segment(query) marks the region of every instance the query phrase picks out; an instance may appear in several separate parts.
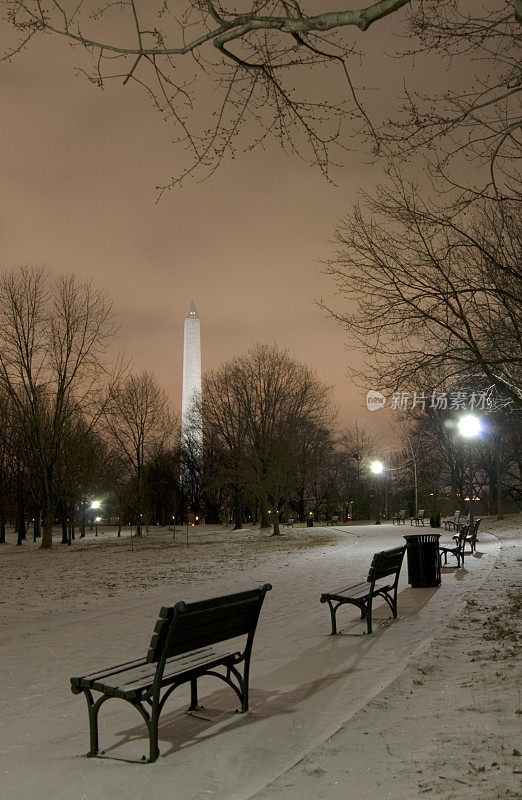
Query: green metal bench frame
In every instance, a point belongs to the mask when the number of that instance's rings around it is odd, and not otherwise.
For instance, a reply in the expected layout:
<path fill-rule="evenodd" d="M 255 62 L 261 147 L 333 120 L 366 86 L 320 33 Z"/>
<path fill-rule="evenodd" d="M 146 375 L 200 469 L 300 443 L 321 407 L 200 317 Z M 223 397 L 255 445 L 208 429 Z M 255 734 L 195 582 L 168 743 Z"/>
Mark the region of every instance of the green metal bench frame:
<path fill-rule="evenodd" d="M 332 635 L 337 634 L 336 619 L 336 614 L 339 607 L 344 604 L 353 604 L 361 610 L 361 619 L 366 619 L 368 634 L 372 633 L 372 599 L 379 596 L 385 600 L 391 609 L 393 618 L 397 618 L 397 589 L 400 571 L 406 547 L 402 546 L 374 554 L 366 581 L 331 592 L 323 593 L 320 599 L 321 603 L 328 603 L 331 615 Z M 395 575 L 393 583 L 377 584 L 381 579 Z"/>
<path fill-rule="evenodd" d="M 443 520 L 444 525 L 446 530 L 457 529 L 457 526 L 459 523 L 461 515 L 461 510 L 456 510 L 453 517 Z"/>
<path fill-rule="evenodd" d="M 211 675 L 222 680 L 236 692 L 241 704 L 241 713 L 248 710 L 249 667 L 254 637 L 261 608 L 266 592 L 272 588 L 270 583 L 258 588 L 239 593 L 192 603 L 177 602 L 173 607 L 163 607 L 160 612 L 146 657 L 82 676 L 70 678 L 73 694 L 85 693 L 88 708 L 90 737 L 90 749 L 87 756 L 99 755 L 98 732 L 98 714 L 102 705 L 110 698 L 118 698 L 128 701 L 142 716 L 147 726 L 149 737 L 149 762 L 154 762 L 159 757 L 158 736 L 158 723 L 165 702 L 173 691 L 182 684 L 190 682 L 191 692 L 190 711 L 197 708 L 197 679 L 204 675 Z M 238 637 L 247 638 L 242 649 L 215 650 L 214 645 Z M 100 697 L 94 699 L 92 691 L 101 692 Z"/>
<path fill-rule="evenodd" d="M 463 525 L 456 536 L 452 537 L 456 542 L 452 545 L 439 545 L 439 562 L 442 567 L 442 555 L 444 555 L 444 565 L 447 565 L 447 559 L 448 555 L 453 555 L 457 560 L 457 568 L 460 569 L 462 563 L 464 567 L 465 546 L 468 535 L 469 527 L 468 525 Z"/>
<path fill-rule="evenodd" d="M 410 524 L 412 527 L 415 522 L 415 526 L 424 526 L 425 513 L 425 509 L 419 509 L 414 516 L 410 517 Z"/>
<path fill-rule="evenodd" d="M 478 531 L 482 518 L 477 518 L 474 522 L 473 529 L 471 532 L 469 529 L 469 525 L 465 526 L 467 529 L 464 544 L 469 543 L 470 545 L 470 553 L 474 554 L 476 550 L 476 543 L 478 535 Z M 456 541 L 458 538 L 458 533 L 452 537 Z"/>

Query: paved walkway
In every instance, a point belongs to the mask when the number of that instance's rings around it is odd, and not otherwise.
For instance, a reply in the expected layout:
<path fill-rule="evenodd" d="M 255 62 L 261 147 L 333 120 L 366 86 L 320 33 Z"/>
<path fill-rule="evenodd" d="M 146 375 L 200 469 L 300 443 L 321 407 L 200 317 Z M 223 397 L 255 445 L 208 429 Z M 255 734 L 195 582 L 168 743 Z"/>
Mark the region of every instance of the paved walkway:
<path fill-rule="evenodd" d="M 413 529 L 383 525 L 340 529 L 337 543 L 284 560 L 270 575 L 261 567 L 232 578 L 190 586 L 182 597 L 156 591 L 145 601 L 116 602 L 95 611 L 71 612 L 12 629 L 6 624 L 0 636 L 3 694 L 1 725 L 0 794 L 4 800 L 105 800 L 145 798 L 152 792 L 155 800 L 247 800 L 282 775 L 312 749 L 320 745 L 397 676 L 410 658 L 426 649 L 463 593 L 480 584 L 493 566 L 500 546 L 494 537 L 482 534 L 478 556 L 466 559 L 466 570 L 446 571 L 439 589 L 413 589 L 408 586 L 406 563 L 399 584 L 399 619 L 391 622 L 386 604 L 376 604 L 373 636 L 366 637 L 355 607 L 339 611 L 340 636 L 330 637 L 329 611 L 319 600 L 320 592 L 365 576 L 373 552 L 403 543 L 402 534 Z M 87 712 L 83 699 L 69 692 L 69 676 L 78 670 L 124 660 L 129 642 L 148 641 L 152 620 L 161 604 L 215 595 L 269 581 L 275 588 L 267 595 L 256 638 L 251 679 L 251 714 L 230 715 L 235 705 L 232 693 L 209 679 L 199 696 L 205 708 L 198 718 L 184 713 L 189 696 L 181 689 L 171 697 L 160 726 L 160 759 L 154 765 L 130 764 L 115 758 L 139 759 L 148 750 L 141 719 L 131 707 L 121 702 L 107 703 L 100 716 L 100 738 L 112 759 L 83 759 L 88 746 Z"/>

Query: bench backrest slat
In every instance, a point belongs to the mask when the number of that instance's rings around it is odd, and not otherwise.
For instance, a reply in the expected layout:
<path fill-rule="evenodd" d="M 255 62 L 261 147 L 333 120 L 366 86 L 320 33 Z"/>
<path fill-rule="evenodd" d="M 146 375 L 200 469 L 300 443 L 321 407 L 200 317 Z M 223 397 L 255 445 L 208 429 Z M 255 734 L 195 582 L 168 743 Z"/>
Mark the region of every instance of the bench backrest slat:
<path fill-rule="evenodd" d="M 459 548 L 463 548 L 465 544 L 466 539 L 469 533 L 469 525 L 465 524 L 467 525 L 463 525 L 458 533 L 458 537 L 456 547 Z"/>
<path fill-rule="evenodd" d="M 368 575 L 367 581 L 371 583 L 379 579 L 398 572 L 401 566 L 405 550 L 405 546 L 379 552 L 374 554 Z"/>
<path fill-rule="evenodd" d="M 246 636 L 254 634 L 265 593 L 271 587 L 267 584 L 259 589 L 193 603 L 179 603 L 173 607 L 162 608 L 151 640 L 147 657 L 147 662 L 155 662 L 236 637 Z"/>

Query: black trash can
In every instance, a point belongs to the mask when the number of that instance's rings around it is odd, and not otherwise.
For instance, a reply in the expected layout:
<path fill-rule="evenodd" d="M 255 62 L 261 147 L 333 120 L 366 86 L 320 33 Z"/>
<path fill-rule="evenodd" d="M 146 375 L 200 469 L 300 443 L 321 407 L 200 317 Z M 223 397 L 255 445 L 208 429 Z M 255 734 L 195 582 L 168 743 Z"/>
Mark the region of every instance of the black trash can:
<path fill-rule="evenodd" d="M 439 542 L 440 534 L 429 533 L 405 535 L 408 570 L 408 583 L 415 588 L 438 587 L 441 582 L 439 554 Z"/>
<path fill-rule="evenodd" d="M 313 518 L 309 517 L 307 520 L 307 527 L 312 527 L 314 526 L 314 522 Z"/>

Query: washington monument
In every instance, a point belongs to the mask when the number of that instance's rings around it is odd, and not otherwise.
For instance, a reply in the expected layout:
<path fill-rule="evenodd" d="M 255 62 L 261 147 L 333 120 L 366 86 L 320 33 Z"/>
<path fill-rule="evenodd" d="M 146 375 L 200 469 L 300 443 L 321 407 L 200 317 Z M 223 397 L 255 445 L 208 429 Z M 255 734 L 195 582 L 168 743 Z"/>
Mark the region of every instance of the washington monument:
<path fill-rule="evenodd" d="M 200 317 L 192 300 L 185 319 L 184 328 L 183 384 L 182 391 L 182 417 L 181 428 L 182 442 L 189 436 L 201 444 L 202 438 L 202 427 L 200 407 L 201 391 L 201 354 L 200 331 Z"/>

